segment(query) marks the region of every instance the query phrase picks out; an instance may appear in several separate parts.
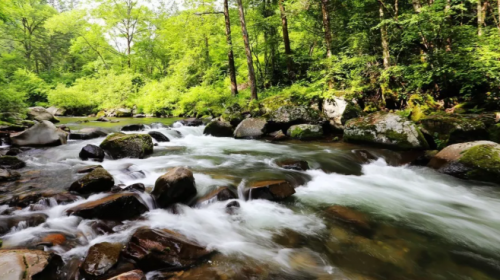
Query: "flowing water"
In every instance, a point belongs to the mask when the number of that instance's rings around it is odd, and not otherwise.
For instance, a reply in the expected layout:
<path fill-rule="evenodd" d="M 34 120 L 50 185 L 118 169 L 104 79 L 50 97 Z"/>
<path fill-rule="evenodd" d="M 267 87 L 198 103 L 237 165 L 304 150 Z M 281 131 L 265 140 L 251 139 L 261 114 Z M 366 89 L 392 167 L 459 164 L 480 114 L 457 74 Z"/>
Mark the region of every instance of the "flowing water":
<path fill-rule="evenodd" d="M 408 154 L 339 143 L 305 142 L 292 141 L 278 143 L 203 136 L 203 127 L 185 127 L 175 124 L 171 127 L 150 123 L 158 121 L 170 125 L 176 120 L 164 119 L 121 119 L 119 123 L 75 123 L 81 119 L 63 118 L 63 122 L 73 129 L 89 126 L 103 126 L 112 132 L 129 123 L 147 123 L 149 130 L 159 130 L 172 140 L 154 147 L 154 154 L 145 159 L 105 160 L 101 165 L 112 174 L 116 183 L 127 185 L 141 182 L 151 189 L 158 177 L 171 167 L 186 166 L 193 170 L 199 197 L 220 186 L 230 186 L 240 190 L 253 181 L 286 179 L 298 186 L 292 198 L 280 203 L 263 200 L 238 200 L 241 207 L 235 215 L 226 213 L 227 201 L 201 205 L 195 208 L 180 206 L 175 213 L 155 208 L 154 203 L 147 193 L 142 196 L 150 209 L 141 219 L 114 225 L 114 234 L 99 234 L 93 226 L 93 222 L 66 215 L 65 210 L 80 203 L 101 198 L 107 194 L 99 194 L 65 205 L 50 200 L 40 209 L 16 209 L 11 215 L 42 213 L 49 215 L 46 222 L 32 228 L 20 223 L 2 237 L 4 248 L 22 247 L 31 244 L 47 233 L 59 232 L 67 235 L 72 242 L 44 249 L 58 252 L 68 264 L 73 260 L 83 258 L 91 245 L 105 241 L 126 243 L 136 228 L 144 226 L 174 230 L 203 245 L 221 253 L 208 263 L 209 269 L 223 270 L 236 279 L 500 279 L 500 192 L 498 187 L 477 182 L 468 182 L 439 174 L 431 169 L 406 165 Z M 84 141 L 69 141 L 68 145 L 25 152 L 19 156 L 29 165 L 22 173 L 24 181 L 7 184 L 4 197 L 31 192 L 35 189 L 64 190 L 80 176 L 75 171 L 92 163 L 78 159 L 79 150 L 86 144 L 99 145 L 103 138 Z M 275 164 L 278 159 L 307 160 L 311 169 L 303 172 L 282 169 Z M 332 217 L 331 207 L 341 205 L 353 211 L 349 216 L 360 223 L 346 223 Z M 374 156 L 371 161 L 360 156 L 361 150 Z M 148 279 L 155 279 L 159 273 L 148 273 Z M 195 279 L 214 279 L 208 276 Z"/>

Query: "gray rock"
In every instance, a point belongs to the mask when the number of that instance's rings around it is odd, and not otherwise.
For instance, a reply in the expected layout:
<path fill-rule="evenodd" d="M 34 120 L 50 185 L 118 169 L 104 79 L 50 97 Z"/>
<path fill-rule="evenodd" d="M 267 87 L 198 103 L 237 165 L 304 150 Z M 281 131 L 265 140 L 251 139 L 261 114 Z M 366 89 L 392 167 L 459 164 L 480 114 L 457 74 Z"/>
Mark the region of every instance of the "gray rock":
<path fill-rule="evenodd" d="M 14 133 L 9 136 L 11 140 L 13 145 L 22 146 L 49 146 L 65 144 L 67 143 L 68 133 L 62 130 L 57 128 L 52 122 L 48 121 L 41 121 L 30 128 L 22 132 L 18 133 Z"/>
<path fill-rule="evenodd" d="M 204 135 L 209 135 L 217 137 L 232 137 L 234 132 L 232 125 L 228 122 L 218 121 L 212 121 L 205 127 L 204 131 Z"/>
<path fill-rule="evenodd" d="M 342 97 L 341 98 L 336 97 L 324 100 L 323 105 L 323 111 L 325 115 L 329 120 L 330 124 L 336 129 L 342 130 L 346 122 L 351 119 L 359 117 L 362 115 L 362 110 L 358 105 L 346 100 Z"/>
<path fill-rule="evenodd" d="M 158 178 L 153 189 L 152 194 L 160 208 L 166 208 L 178 203 L 189 203 L 197 194 L 197 190 L 195 186 L 195 180 L 192 173 L 189 169 L 182 167 L 178 167 L 169 170 L 168 172 Z"/>
<path fill-rule="evenodd" d="M 0 279 L 5 280 L 28 280 L 33 279 L 33 277 L 42 272 L 48 265 L 54 254 L 40 250 L 31 250 L 17 249 L 15 250 L 0 250 L 0 274 Z"/>
<path fill-rule="evenodd" d="M 47 111 L 45 108 L 41 107 L 29 107 L 28 110 L 27 114 L 29 119 L 31 120 L 35 120 L 40 122 L 43 121 L 49 121 L 54 123 L 58 123 L 60 121 L 56 119 L 55 119 L 54 115 Z"/>
<path fill-rule="evenodd" d="M 234 132 L 234 137 L 238 139 L 254 139 L 262 137 L 264 135 L 267 122 L 265 119 L 249 118 L 244 120 L 236 127 L 236 128 Z"/>
<path fill-rule="evenodd" d="M 103 150 L 99 147 L 95 145 L 89 144 L 82 148 L 82 149 L 79 154 L 79 157 L 83 160 L 93 160 L 102 162 L 104 158 L 105 154 Z"/>
<path fill-rule="evenodd" d="M 162 133 L 157 131 L 151 131 L 147 133 L 158 142 L 168 142 L 170 141 L 169 138 Z"/>
<path fill-rule="evenodd" d="M 292 138 L 303 140 L 308 140 L 315 139 L 323 137 L 323 130 L 321 126 L 319 125 L 303 124 L 299 124 L 301 125 L 294 125 L 290 127 L 287 131 L 287 136 L 291 137 Z"/>
<path fill-rule="evenodd" d="M 106 136 L 109 134 L 100 128 L 83 128 L 82 130 L 70 132 L 69 139 L 76 140 L 85 140 L 97 138 Z"/>
<path fill-rule="evenodd" d="M 53 106 L 46 109 L 46 110 L 51 114 L 54 116 L 64 116 L 66 112 L 66 110 L 62 108 L 58 108 Z"/>

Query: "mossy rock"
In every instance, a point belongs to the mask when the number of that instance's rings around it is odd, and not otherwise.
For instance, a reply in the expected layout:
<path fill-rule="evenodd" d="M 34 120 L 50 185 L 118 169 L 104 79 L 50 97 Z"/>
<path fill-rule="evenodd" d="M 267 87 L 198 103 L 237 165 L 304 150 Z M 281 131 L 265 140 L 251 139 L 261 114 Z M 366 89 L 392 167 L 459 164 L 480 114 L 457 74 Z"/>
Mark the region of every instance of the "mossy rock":
<path fill-rule="evenodd" d="M 440 172 L 460 178 L 474 180 L 490 182 L 500 184 L 500 145 L 490 141 L 474 141 L 476 142 L 471 142 L 455 144 L 447 147 L 441 151 L 433 158 L 429 164 L 429 167 L 435 168 Z"/>
<path fill-rule="evenodd" d="M 449 145 L 480 140 L 488 140 L 489 138 L 485 123 L 477 118 L 469 118 L 464 116 L 443 114 L 434 114 L 421 119 L 419 123 L 422 129 L 432 137 L 437 145 L 437 148 L 441 149 Z"/>
<path fill-rule="evenodd" d="M 319 125 L 302 124 L 300 125 L 295 125 L 290 127 L 287 132 L 287 136 L 297 139 L 304 140 L 317 139 L 323 137 L 323 130 L 321 126 Z"/>
<path fill-rule="evenodd" d="M 114 185 L 114 180 L 112 176 L 103 168 L 99 167 L 82 177 L 76 181 L 70 186 L 69 191 L 74 192 L 81 194 L 89 194 L 109 191 Z"/>
<path fill-rule="evenodd" d="M 498 124 L 497 124 L 490 126 L 488 130 L 489 140 L 492 141 L 497 142 L 495 143 L 500 143 L 500 123 Z"/>
<path fill-rule="evenodd" d="M 427 149 L 429 146 L 424 136 L 417 126 L 412 122 L 396 114 L 379 112 L 364 117 L 353 119 L 347 122 L 344 131 L 344 141 L 353 143 L 372 144 L 391 148 L 404 150 L 417 149 Z"/>
<path fill-rule="evenodd" d="M 105 117 L 106 115 L 105 111 L 99 111 L 96 115 L 97 118 Z"/>
<path fill-rule="evenodd" d="M 153 144 L 152 137 L 147 134 L 132 134 L 116 133 L 107 137 L 100 145 L 101 148 L 114 159 L 129 158 L 143 158 L 148 155 L 153 153 Z"/>
<path fill-rule="evenodd" d="M 209 123 L 208 123 L 204 130 L 204 135 L 210 135 L 216 137 L 233 137 L 234 130 L 233 128 L 229 122 L 217 121 L 213 121 Z"/>

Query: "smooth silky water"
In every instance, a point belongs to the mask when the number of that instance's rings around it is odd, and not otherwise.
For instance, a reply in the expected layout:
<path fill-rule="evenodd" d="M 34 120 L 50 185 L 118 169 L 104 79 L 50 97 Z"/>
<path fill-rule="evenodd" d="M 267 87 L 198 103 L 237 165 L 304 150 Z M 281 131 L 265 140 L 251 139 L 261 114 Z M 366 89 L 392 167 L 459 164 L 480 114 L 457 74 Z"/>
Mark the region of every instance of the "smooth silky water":
<path fill-rule="evenodd" d="M 175 230 L 209 248 L 221 252 L 202 268 L 222 271 L 236 279 L 500 279 L 500 193 L 498 187 L 481 183 L 464 181 L 440 174 L 428 168 L 405 165 L 407 154 L 340 143 L 300 142 L 295 141 L 275 143 L 262 141 L 203 136 L 203 127 L 163 126 L 173 124 L 177 119 L 119 119 L 120 123 L 76 123 L 80 118 L 61 118 L 62 123 L 73 129 L 95 126 L 117 132 L 121 126 L 133 123 L 148 124 L 148 130 L 158 130 L 172 140 L 154 147 L 154 154 L 145 159 L 104 160 L 102 166 L 114 176 L 116 184 L 144 183 L 150 190 L 158 177 L 171 167 L 186 166 L 193 170 L 199 197 L 220 186 L 233 186 L 235 190 L 253 181 L 262 180 L 287 179 L 297 185 L 296 194 L 285 202 L 277 203 L 263 200 L 239 201 L 241 208 L 233 216 L 227 213 L 225 207 L 228 202 L 218 202 L 193 208 L 181 206 L 174 213 L 156 208 L 148 193 L 142 195 L 150 210 L 140 219 L 115 225 L 115 234 L 98 235 L 89 221 L 65 215 L 65 210 L 80 203 L 101 198 L 107 194 L 97 194 L 66 205 L 58 205 L 53 200 L 46 210 L 38 211 L 49 216 L 46 222 L 36 227 L 27 228 L 20 225 L 1 238 L 5 249 L 28 244 L 42 234 L 49 232 L 63 232 L 73 240 L 68 245 L 45 248 L 58 252 L 69 265 L 75 258 L 83 258 L 91 245 L 105 241 L 125 243 L 136 228 L 143 226 Z M 1 196 L 27 193 L 36 189 L 58 190 L 65 189 L 80 176 L 75 170 L 94 163 L 78 159 L 79 150 L 87 144 L 99 145 L 104 138 L 83 141 L 71 141 L 66 145 L 51 148 L 30 150 L 20 156 L 28 163 L 22 182 L 10 183 L 4 187 L 14 191 Z M 335 205 L 346 206 L 357 211 L 369 223 L 369 228 L 362 229 L 331 218 L 326 209 Z M 287 158 L 307 160 L 311 169 L 304 172 L 285 170 L 275 164 L 276 160 Z M 358 155 L 359 150 L 365 150 L 379 159 L 367 161 Z M 28 209 L 16 210 L 12 215 L 22 215 L 33 212 Z M 152 279 L 158 273 L 147 274 Z M 208 275 L 205 269 L 200 275 Z M 207 276 L 196 279 L 212 279 Z"/>

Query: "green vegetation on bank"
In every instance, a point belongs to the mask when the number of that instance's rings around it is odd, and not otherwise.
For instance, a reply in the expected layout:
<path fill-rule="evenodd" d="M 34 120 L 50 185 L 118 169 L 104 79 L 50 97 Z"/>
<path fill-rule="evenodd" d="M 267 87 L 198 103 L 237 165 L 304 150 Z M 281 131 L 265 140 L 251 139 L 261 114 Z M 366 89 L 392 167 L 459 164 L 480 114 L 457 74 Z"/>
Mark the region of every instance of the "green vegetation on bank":
<path fill-rule="evenodd" d="M 496 109 L 500 103 L 500 0 L 436 0 L 432 1 L 320 0 L 241 1 L 250 42 L 247 46 L 243 39 L 237 1 L 194 0 L 184 2 L 178 6 L 161 1 L 143 0 L 6 0 L 0 2 L 0 112 L 20 112 L 28 106 L 56 106 L 66 109 L 68 114 L 85 115 L 112 108 L 137 108 L 136 113 L 181 116 L 226 115 L 235 105 L 245 111 L 259 110 L 259 103 L 270 109 L 291 103 L 311 105 L 324 98 L 339 96 L 356 99 L 364 111 L 371 112 L 382 109 L 401 110 L 415 122 L 437 108 L 450 108 L 460 103 L 468 104 L 462 110 L 474 111 Z M 228 3 L 229 27 L 223 13 L 224 3 Z"/>

